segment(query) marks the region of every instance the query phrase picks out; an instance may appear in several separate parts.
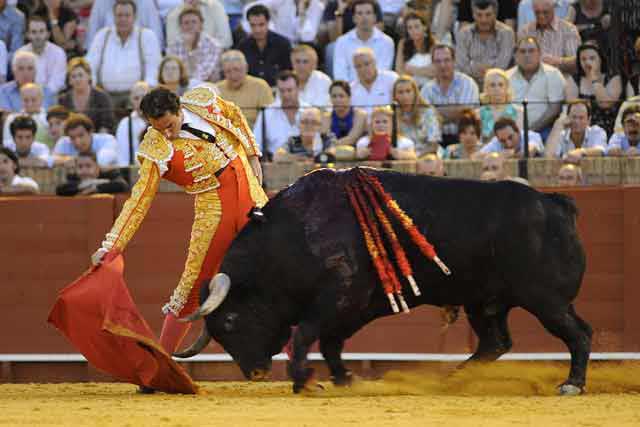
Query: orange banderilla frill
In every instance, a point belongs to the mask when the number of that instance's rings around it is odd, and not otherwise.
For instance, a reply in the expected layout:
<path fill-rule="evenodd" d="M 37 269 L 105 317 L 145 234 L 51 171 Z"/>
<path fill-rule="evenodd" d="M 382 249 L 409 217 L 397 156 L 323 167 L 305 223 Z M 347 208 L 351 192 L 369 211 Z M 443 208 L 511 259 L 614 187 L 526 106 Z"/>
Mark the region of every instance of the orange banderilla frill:
<path fill-rule="evenodd" d="M 402 287 L 398 279 L 393 265 L 387 254 L 379 229 L 379 222 L 393 250 L 398 267 L 409 283 L 416 297 L 421 294 L 418 286 L 413 277 L 412 268 L 389 219 L 378 199 L 382 200 L 383 204 L 398 219 L 413 241 L 425 256 L 434 261 L 446 275 L 450 275 L 451 271 L 438 256 L 433 246 L 417 228 L 410 217 L 401 209 L 397 203 L 384 189 L 377 177 L 368 174 L 361 169 L 356 169 L 358 184 L 346 184 L 346 191 L 363 233 L 366 245 L 393 310 L 396 314 L 400 310 L 392 294 L 396 294 L 404 312 L 410 311 L 402 295 Z"/>

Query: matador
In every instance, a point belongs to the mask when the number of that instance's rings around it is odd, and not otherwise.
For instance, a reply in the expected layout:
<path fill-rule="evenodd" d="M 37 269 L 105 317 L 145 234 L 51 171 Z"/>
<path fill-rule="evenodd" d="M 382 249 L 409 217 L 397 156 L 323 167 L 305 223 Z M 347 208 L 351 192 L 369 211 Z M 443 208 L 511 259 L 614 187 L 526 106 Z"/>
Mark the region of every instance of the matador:
<path fill-rule="evenodd" d="M 177 349 L 190 327 L 190 323 L 178 322 L 178 318 L 192 313 L 199 305 L 199 286 L 202 281 L 215 275 L 232 240 L 249 219 L 248 214 L 266 204 L 267 198 L 261 186 L 260 150 L 244 117 L 237 106 L 220 98 L 213 89 L 205 84 L 188 91 L 180 98 L 167 89 L 160 87 L 149 92 L 141 102 L 141 111 L 150 124 L 137 153 L 140 164 L 139 177 L 112 228 L 91 259 L 97 265 L 109 251 L 122 252 L 141 224 L 157 191 L 160 179 L 164 178 L 184 188 L 186 192 L 195 195 L 194 218 L 186 263 L 178 284 L 163 310 L 165 317 L 159 342 L 170 355 Z"/>

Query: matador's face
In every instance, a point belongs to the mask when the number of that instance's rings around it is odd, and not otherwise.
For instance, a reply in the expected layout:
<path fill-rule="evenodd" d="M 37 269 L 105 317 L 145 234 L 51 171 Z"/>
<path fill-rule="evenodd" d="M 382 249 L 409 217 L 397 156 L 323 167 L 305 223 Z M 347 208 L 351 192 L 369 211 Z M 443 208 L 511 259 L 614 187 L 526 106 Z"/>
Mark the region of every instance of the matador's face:
<path fill-rule="evenodd" d="M 177 111 L 179 112 L 175 114 L 168 112 L 158 118 L 149 118 L 149 122 L 153 128 L 157 130 L 164 135 L 167 139 L 172 140 L 178 138 L 181 128 L 183 121 L 183 115 L 181 111 Z"/>

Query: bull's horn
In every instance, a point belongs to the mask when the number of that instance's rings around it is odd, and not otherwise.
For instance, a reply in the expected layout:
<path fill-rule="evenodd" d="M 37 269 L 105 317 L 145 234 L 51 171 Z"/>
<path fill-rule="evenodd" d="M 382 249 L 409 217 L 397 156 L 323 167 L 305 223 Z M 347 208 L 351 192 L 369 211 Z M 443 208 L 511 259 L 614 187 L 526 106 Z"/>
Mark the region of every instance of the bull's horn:
<path fill-rule="evenodd" d="M 205 325 L 203 328 L 201 333 L 197 340 L 189 347 L 181 352 L 177 352 L 172 355 L 179 358 L 188 358 L 200 353 L 209 343 L 211 340 L 210 336 Z"/>
<path fill-rule="evenodd" d="M 182 322 L 191 322 L 201 318 L 207 315 L 216 309 L 224 300 L 231 286 L 231 281 L 228 275 L 221 273 L 217 273 L 211 281 L 210 280 L 209 287 L 210 293 L 207 299 L 197 311 L 186 317 L 179 319 Z"/>

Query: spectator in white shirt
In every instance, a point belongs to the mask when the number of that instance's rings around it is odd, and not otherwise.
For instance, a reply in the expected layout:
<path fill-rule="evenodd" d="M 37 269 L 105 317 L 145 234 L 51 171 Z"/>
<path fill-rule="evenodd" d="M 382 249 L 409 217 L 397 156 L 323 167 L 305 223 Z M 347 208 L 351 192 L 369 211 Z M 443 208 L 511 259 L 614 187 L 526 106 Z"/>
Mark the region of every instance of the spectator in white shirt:
<path fill-rule="evenodd" d="M 579 163 L 582 158 L 587 157 L 599 157 L 605 154 L 607 146 L 607 135 L 604 129 L 596 125 L 591 125 L 591 106 L 589 102 L 584 100 L 576 100 L 569 103 L 567 109 L 567 114 L 560 117 L 556 122 L 547 141 L 545 153 L 547 157 L 559 158 L 572 163 Z"/>
<path fill-rule="evenodd" d="M 45 144 L 35 141 L 38 126 L 33 118 L 23 115 L 15 118 L 12 122 L 10 128 L 12 139 L 11 144 L 4 145 L 16 153 L 20 167 L 50 167 L 51 163 L 50 150 Z"/>
<path fill-rule="evenodd" d="M 37 131 L 36 140 L 42 142 L 42 140 L 48 132 L 48 124 L 46 118 L 46 112 L 43 106 L 43 90 L 41 86 L 35 83 L 28 83 L 20 87 L 20 96 L 23 107 L 20 112 L 9 114 L 4 121 L 3 132 L 3 144 L 8 145 L 13 144 L 12 132 L 10 130 L 10 126 L 13 120 L 20 116 L 29 116 L 37 123 Z"/>
<path fill-rule="evenodd" d="M 369 47 L 375 52 L 375 56 L 377 60 L 378 68 L 382 70 L 391 70 L 394 58 L 394 44 L 392 39 L 377 28 L 376 27 L 376 20 L 374 0 L 355 0 L 353 3 L 353 17 L 355 28 L 338 38 L 336 44 L 334 55 L 333 70 L 333 78 L 336 80 L 345 80 L 351 82 L 356 78 L 356 74 L 352 60 L 354 52 L 361 47 Z"/>
<path fill-rule="evenodd" d="M 115 7 L 119 0 L 94 0 L 91 10 L 86 37 L 86 47 L 89 49 L 98 33 L 104 28 L 113 26 L 115 22 Z M 164 46 L 164 30 L 158 9 L 155 0 L 130 0 L 134 6 L 135 24 L 150 30 L 154 33 L 160 46 Z"/>
<path fill-rule="evenodd" d="M 396 73 L 392 71 L 378 69 L 375 54 L 371 48 L 358 48 L 353 55 L 353 61 L 354 67 L 357 73 L 357 79 L 351 83 L 352 100 L 353 105 L 363 109 L 370 114 L 374 107 L 387 105 L 391 103 L 393 94 L 393 86 L 398 77 Z"/>
<path fill-rule="evenodd" d="M 66 66 L 67 58 L 64 49 L 48 41 L 50 37 L 50 32 L 47 27 L 48 24 L 46 20 L 40 16 L 35 15 L 29 18 L 26 35 L 30 42 L 18 50 L 31 51 L 37 56 L 36 69 L 36 82 L 49 89 L 52 94 L 56 95 L 65 86 Z"/>
<path fill-rule="evenodd" d="M 18 112 L 23 110 L 20 88 L 24 85 L 30 83 L 34 83 L 36 79 L 37 64 L 37 57 L 33 52 L 25 51 L 17 51 L 13 56 L 11 65 L 14 78 L 13 80 L 0 85 L 0 108 L 9 111 Z M 45 108 L 53 104 L 54 96 L 45 86 L 43 90 L 44 97 L 43 102 Z"/>
<path fill-rule="evenodd" d="M 13 196 L 18 195 L 37 194 L 39 191 L 39 186 L 32 178 L 19 176 L 20 168 L 17 156 L 13 151 L 6 147 L 0 145 L 0 196 L 4 196 L 8 195 Z"/>
<path fill-rule="evenodd" d="M 6 81 L 8 69 L 8 52 L 4 41 L 0 40 L 0 84 L 5 83 Z"/>
<path fill-rule="evenodd" d="M 480 150 L 481 155 L 495 152 L 500 153 L 506 158 L 519 158 L 524 156 L 524 131 L 521 131 L 516 123 L 513 119 L 506 117 L 501 117 L 495 122 L 494 129 L 495 137 Z M 541 138 L 539 134 L 530 130 L 528 133 L 529 157 L 543 156 L 544 152 L 544 146 Z"/>
<path fill-rule="evenodd" d="M 299 80 L 299 93 L 300 99 L 309 104 L 324 109 L 330 108 L 329 88 L 332 82 L 330 78 L 322 72 L 316 69 L 318 64 L 318 57 L 316 51 L 309 45 L 301 44 L 292 49 L 291 58 L 293 69 L 297 75 Z"/>
<path fill-rule="evenodd" d="M 137 152 L 140 141 L 140 137 L 148 126 L 140 110 L 140 102 L 145 95 L 149 92 L 150 88 L 147 82 L 139 81 L 131 88 L 130 100 L 133 111 L 119 122 L 116 132 L 118 165 L 120 167 L 125 167 L 135 164 L 136 160 L 134 154 Z"/>
<path fill-rule="evenodd" d="M 300 112 L 302 108 L 310 107 L 310 105 L 299 99 L 298 78 L 294 72 L 287 70 L 280 72 L 276 78 L 276 85 L 278 92 L 278 99 L 259 114 L 254 127 L 254 133 L 258 144 L 262 147 L 262 151 L 269 156 L 277 151 L 281 147 L 286 144 L 290 137 L 299 135 L 299 128 Z M 263 125 L 266 131 L 263 134 Z"/>
<path fill-rule="evenodd" d="M 136 3 L 132 0 L 117 0 L 114 7 L 115 25 L 101 29 L 94 39 L 87 55 L 87 59 L 91 66 L 93 81 L 96 85 L 104 88 L 110 95 L 116 111 L 128 108 L 129 92 L 134 83 L 141 79 L 153 86 L 157 84 L 157 72 L 161 59 L 161 52 L 159 43 L 157 38 L 151 30 L 134 25 L 136 17 Z"/>
<path fill-rule="evenodd" d="M 293 44 L 302 43 L 313 43 L 316 38 L 325 7 L 325 4 L 320 0 L 258 0 L 253 2 L 247 3 L 244 7 L 244 16 L 251 7 L 257 4 L 261 4 L 269 8 L 271 15 L 271 20 L 272 30 L 285 37 Z M 249 25 L 247 20 L 244 20 L 242 24 L 246 33 L 249 33 Z"/>
<path fill-rule="evenodd" d="M 58 140 L 53 150 L 54 164 L 71 168 L 75 167 L 75 158 L 78 153 L 92 152 L 96 155 L 98 164 L 102 167 L 113 167 L 117 165 L 117 143 L 114 137 L 110 134 L 98 133 L 93 133 L 94 126 L 91 120 L 85 114 L 72 113 L 65 123 L 64 132 L 66 136 Z"/>
<path fill-rule="evenodd" d="M 233 43 L 232 35 L 228 18 L 222 5 L 219 0 L 184 0 L 184 3 L 177 6 L 168 14 L 166 27 L 167 45 L 168 46 L 176 42 L 180 33 L 180 16 L 183 10 L 187 7 L 193 7 L 201 11 L 204 18 L 202 25 L 202 31 L 217 41 L 219 45 L 226 49 L 230 48 Z"/>

